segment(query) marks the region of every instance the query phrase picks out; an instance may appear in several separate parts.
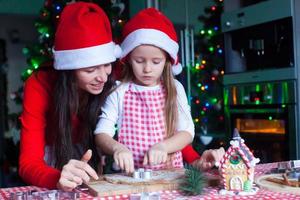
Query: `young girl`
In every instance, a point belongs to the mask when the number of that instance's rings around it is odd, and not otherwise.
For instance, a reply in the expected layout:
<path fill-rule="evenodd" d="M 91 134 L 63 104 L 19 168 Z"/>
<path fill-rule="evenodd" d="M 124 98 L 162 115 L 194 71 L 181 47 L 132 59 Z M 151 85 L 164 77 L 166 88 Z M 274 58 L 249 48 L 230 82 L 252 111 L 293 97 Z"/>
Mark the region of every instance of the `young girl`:
<path fill-rule="evenodd" d="M 110 74 L 112 70 L 111 62 L 115 61 L 117 56 L 116 51 L 117 47 L 112 41 L 110 23 L 104 11 L 94 3 L 76 2 L 66 6 L 62 12 L 56 32 L 54 44 L 54 67 L 44 68 L 35 73 L 26 81 L 24 91 L 23 112 L 20 119 L 22 123 L 21 138 L 21 146 L 19 164 L 19 172 L 24 181 L 28 184 L 51 189 L 56 188 L 68 191 L 87 181 L 91 178 L 98 179 L 96 171 L 99 161 L 94 142 L 93 134 L 102 103 L 113 85 Z"/>
<path fill-rule="evenodd" d="M 124 39 L 121 45 L 123 52 L 122 56 L 125 63 L 122 84 L 113 91 L 108 97 L 102 109 L 102 113 L 95 130 L 96 136 L 96 143 L 105 153 L 113 155 L 115 162 L 120 168 L 128 173 L 133 172 L 135 167 L 140 167 L 156 169 L 179 167 L 183 166 L 181 151 L 184 147 L 192 142 L 194 134 L 194 125 L 191 117 L 190 110 L 185 92 L 183 86 L 174 78 L 172 73 L 178 73 L 182 70 L 177 57 L 178 49 L 177 36 L 174 28 L 170 20 L 157 10 L 150 8 L 141 11 L 126 24 L 123 31 L 123 35 Z M 118 141 L 112 139 L 115 133 L 114 124 L 118 124 Z"/>

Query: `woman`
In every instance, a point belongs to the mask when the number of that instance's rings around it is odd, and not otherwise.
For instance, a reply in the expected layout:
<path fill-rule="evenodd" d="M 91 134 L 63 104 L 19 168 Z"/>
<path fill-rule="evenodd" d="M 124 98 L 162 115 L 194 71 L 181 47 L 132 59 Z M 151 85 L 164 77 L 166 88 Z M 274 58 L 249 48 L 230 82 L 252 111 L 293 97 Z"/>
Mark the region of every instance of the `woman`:
<path fill-rule="evenodd" d="M 97 153 L 94 143 L 93 131 L 104 99 L 113 84 L 110 76 L 112 69 L 111 62 L 114 62 L 120 53 L 120 48 L 113 43 L 109 20 L 101 8 L 92 3 L 78 2 L 65 6 L 56 31 L 54 45 L 54 70 L 48 69 L 40 70 L 34 74 L 26 81 L 24 91 L 23 112 L 20 118 L 22 123 L 21 138 L 20 165 L 19 174 L 29 184 L 51 189 L 56 188 L 68 191 L 85 182 L 89 181 L 90 177 L 97 179 L 96 166 L 100 155 L 91 155 Z"/>

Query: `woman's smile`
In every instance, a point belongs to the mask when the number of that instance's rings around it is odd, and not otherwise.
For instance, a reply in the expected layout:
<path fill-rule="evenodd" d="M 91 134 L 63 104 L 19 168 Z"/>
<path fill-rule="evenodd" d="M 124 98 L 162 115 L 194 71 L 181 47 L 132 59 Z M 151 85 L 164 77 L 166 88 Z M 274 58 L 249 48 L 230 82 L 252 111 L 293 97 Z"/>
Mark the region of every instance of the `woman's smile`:
<path fill-rule="evenodd" d="M 103 88 L 104 86 L 104 82 L 100 83 L 92 84 L 89 85 L 91 85 L 93 90 L 99 90 Z"/>

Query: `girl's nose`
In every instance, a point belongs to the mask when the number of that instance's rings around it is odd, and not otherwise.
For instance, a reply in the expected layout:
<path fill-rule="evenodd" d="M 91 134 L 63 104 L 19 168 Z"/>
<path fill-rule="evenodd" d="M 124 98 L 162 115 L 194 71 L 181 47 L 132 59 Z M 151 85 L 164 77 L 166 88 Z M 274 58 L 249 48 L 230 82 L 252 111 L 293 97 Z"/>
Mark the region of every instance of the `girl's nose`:
<path fill-rule="evenodd" d="M 150 64 L 150 63 L 147 62 L 147 64 L 146 62 L 143 69 L 144 73 L 148 73 L 151 72 L 152 68 Z"/>

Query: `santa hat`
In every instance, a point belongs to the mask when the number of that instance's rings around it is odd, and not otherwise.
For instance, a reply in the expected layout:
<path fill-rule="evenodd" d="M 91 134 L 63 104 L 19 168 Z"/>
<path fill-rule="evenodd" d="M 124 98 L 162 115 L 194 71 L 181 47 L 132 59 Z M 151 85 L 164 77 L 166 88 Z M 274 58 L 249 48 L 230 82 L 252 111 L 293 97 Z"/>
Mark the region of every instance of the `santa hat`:
<path fill-rule="evenodd" d="M 96 4 L 84 2 L 77 2 L 69 4 L 65 7 L 61 15 L 55 36 L 54 47 L 53 51 L 54 55 L 54 68 L 58 70 L 67 70 L 84 68 L 109 63 L 114 62 L 121 54 L 121 48 L 112 41 L 112 35 L 110 23 L 104 11 Z"/>
<path fill-rule="evenodd" d="M 121 45 L 122 51 L 121 59 L 125 57 L 135 48 L 140 45 L 146 44 L 153 45 L 160 48 L 164 50 L 169 54 L 172 59 L 172 71 L 174 75 L 178 74 L 182 71 L 182 67 L 178 60 L 178 51 L 179 47 L 176 33 L 173 25 L 171 21 L 165 16 L 160 12 L 154 8 L 148 8 L 141 11 L 137 14 L 124 26 L 122 34 L 123 38 L 123 41 Z"/>

